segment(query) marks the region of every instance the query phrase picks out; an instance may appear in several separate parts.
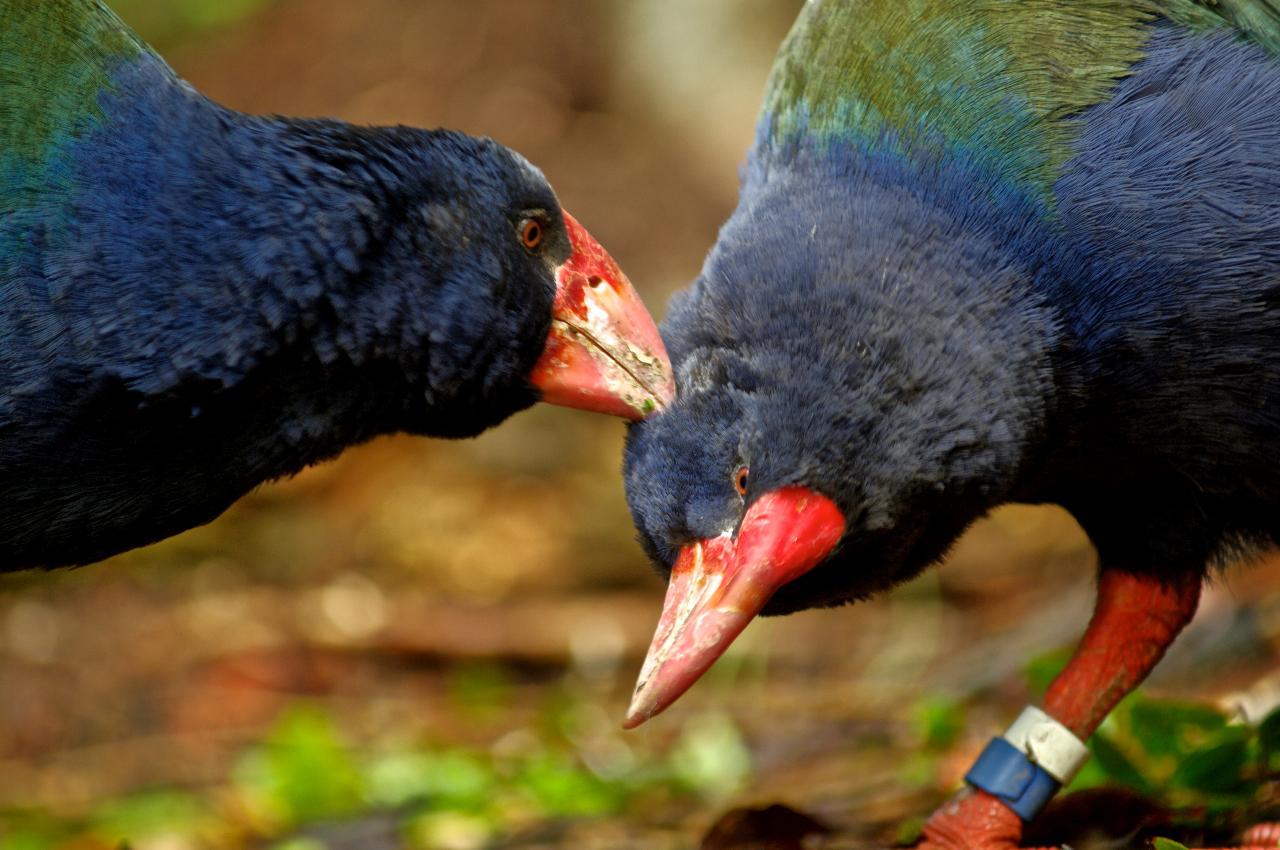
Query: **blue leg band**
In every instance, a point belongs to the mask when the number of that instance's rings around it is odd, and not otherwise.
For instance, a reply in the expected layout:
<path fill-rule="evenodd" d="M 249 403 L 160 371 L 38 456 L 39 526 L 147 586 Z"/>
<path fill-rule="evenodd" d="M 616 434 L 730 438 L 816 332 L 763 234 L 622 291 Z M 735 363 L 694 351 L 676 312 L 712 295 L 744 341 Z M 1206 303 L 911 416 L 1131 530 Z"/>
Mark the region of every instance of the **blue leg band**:
<path fill-rule="evenodd" d="M 1000 799 L 1024 821 L 1030 821 L 1044 806 L 1060 788 L 1060 783 L 1043 768 L 1033 762 L 1020 750 L 1004 738 L 996 737 L 991 740 L 964 778 L 967 783 Z"/>

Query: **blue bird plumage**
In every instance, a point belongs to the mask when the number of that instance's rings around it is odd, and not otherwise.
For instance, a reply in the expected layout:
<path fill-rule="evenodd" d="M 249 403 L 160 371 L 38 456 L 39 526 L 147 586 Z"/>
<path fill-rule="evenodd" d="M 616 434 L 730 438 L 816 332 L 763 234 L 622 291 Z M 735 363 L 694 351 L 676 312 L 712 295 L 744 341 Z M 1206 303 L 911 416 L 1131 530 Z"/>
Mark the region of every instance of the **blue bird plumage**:
<path fill-rule="evenodd" d="M 745 507 L 730 485 L 738 465 L 750 466 L 752 494 L 799 482 L 828 493 L 875 538 L 891 531 L 895 556 L 868 558 L 858 534 L 847 536 L 841 553 L 774 596 L 773 610 L 849 600 L 913 575 L 937 558 L 962 527 L 1004 500 L 1062 502 L 1075 512 L 1109 561 L 1113 553 L 1135 569 L 1195 570 L 1244 544 L 1275 545 L 1280 530 L 1280 313 L 1280 63 L 1260 48 L 1223 31 L 1201 34 L 1164 24 L 1152 26 L 1145 54 L 1107 100 L 1083 112 L 1077 147 L 1054 184 L 1054 208 L 963 151 L 938 147 L 905 154 L 889 133 L 875 140 L 769 136 L 767 115 L 742 180 L 741 199 L 691 289 L 674 297 L 662 328 L 677 371 L 680 400 L 670 411 L 632 428 L 627 457 L 628 492 L 642 540 L 660 565 L 670 565 L 679 546 L 735 526 Z"/>
<path fill-rule="evenodd" d="M 607 255 L 564 213 L 543 175 L 519 155 L 492 141 L 441 130 L 357 127 L 335 121 L 254 117 L 221 108 L 183 82 L 96 0 L 0 1 L 7 34 L 0 37 L 0 499 L 0 570 L 89 562 L 210 520 L 248 490 L 381 433 L 399 431 L 449 437 L 471 436 L 537 401 L 543 388 L 532 375 L 556 323 L 579 321 L 559 308 L 558 286 L 585 287 L 589 272 L 620 290 L 606 320 L 625 314 L 642 333 L 648 317 Z M 579 350 L 569 341 L 556 349 L 565 363 Z M 665 354 L 647 361 L 660 376 Z"/>
<path fill-rule="evenodd" d="M 857 538 L 846 540 L 847 552 L 778 592 L 775 610 L 850 599 L 913 575 L 939 556 L 959 529 L 1006 500 L 1063 502 L 1076 513 L 1109 558 L 1108 543 L 1125 548 L 1125 562 L 1160 570 L 1195 569 L 1247 541 L 1271 546 L 1280 536 L 1272 505 L 1280 504 L 1280 315 L 1280 66 L 1260 49 L 1224 34 L 1191 34 L 1167 26 L 1154 28 L 1147 54 L 1109 99 L 1084 113 L 1078 149 L 1055 184 L 1055 211 L 962 152 L 897 153 L 896 146 L 845 140 L 773 142 L 762 133 L 744 176 L 741 199 L 692 289 L 674 298 L 663 328 L 677 370 L 682 402 L 666 414 L 634 428 L 628 451 L 629 492 L 642 539 L 660 563 L 671 564 L 678 546 L 734 525 L 743 505 L 729 484 L 738 464 L 749 465 L 755 493 L 801 481 L 833 495 L 848 515 L 865 517 L 869 529 L 926 535 L 930 545 L 911 544 L 907 561 L 852 558 Z M 687 434 L 689 457 L 669 450 Z M 710 445 L 700 435 L 725 433 Z"/>
<path fill-rule="evenodd" d="M 641 541 L 671 585 L 627 723 L 638 724 L 676 700 L 755 615 L 851 602 L 905 581 L 937 561 L 969 524 L 1004 502 L 1052 502 L 1070 509 L 1097 546 L 1103 579 L 1093 651 L 1077 656 L 1046 699 L 1046 710 L 1082 738 L 1150 668 L 1193 610 L 1200 580 L 1214 564 L 1280 544 L 1280 62 L 1269 49 L 1280 26 L 1258 39 L 1224 26 L 1189 27 L 1190 2 L 1166 18 L 1134 3 L 1139 55 L 1093 85 L 1093 102 L 1072 112 L 1026 96 L 1019 80 L 1065 82 L 1103 71 L 1087 25 L 1071 17 L 1087 5 L 1045 2 L 1069 21 L 1051 59 L 1023 45 L 1009 64 L 988 44 L 974 61 L 970 45 L 1005 36 L 981 21 L 951 48 L 921 15 L 1000 18 L 1002 5 L 812 1 L 779 56 L 734 210 L 692 287 L 673 298 L 662 328 L 677 372 L 678 401 L 663 414 L 631 427 L 624 466 L 628 496 Z M 945 836 L 966 836 L 976 848 L 991 810 L 972 802 L 932 823 L 927 848 L 951 847 Z M 1207 15 L 1251 13 L 1253 22 L 1274 21 L 1275 9 L 1263 1 L 1200 8 Z M 886 106 L 895 93 L 939 107 L 924 113 Z M 1118 626 L 1107 618 L 1134 603 L 1147 612 Z M 966 57 L 952 66 L 926 64 L 923 54 Z M 905 81 L 876 75 L 896 67 L 916 76 Z M 855 58 L 844 57 L 839 37 L 860 45 Z M 1023 141 L 1043 143 L 1045 154 L 1017 147 Z M 814 102 L 786 101 L 798 91 Z"/>

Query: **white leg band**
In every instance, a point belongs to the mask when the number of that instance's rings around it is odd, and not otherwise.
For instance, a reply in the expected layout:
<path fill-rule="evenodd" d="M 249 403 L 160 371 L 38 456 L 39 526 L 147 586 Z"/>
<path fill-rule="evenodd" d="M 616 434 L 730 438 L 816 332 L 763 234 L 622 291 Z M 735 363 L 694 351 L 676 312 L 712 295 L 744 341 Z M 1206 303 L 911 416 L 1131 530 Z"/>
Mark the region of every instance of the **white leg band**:
<path fill-rule="evenodd" d="M 1087 746 L 1067 728 L 1039 708 L 1027 706 L 1002 737 L 1026 755 L 1031 762 L 1039 766 L 1064 786 L 1070 783 L 1090 756 Z"/>

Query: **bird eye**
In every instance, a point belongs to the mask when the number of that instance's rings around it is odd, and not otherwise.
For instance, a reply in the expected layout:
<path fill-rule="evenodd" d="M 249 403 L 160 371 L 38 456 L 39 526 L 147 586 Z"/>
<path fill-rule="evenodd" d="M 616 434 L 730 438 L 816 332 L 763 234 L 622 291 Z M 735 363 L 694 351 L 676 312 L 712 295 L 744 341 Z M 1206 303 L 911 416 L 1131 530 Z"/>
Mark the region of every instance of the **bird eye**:
<path fill-rule="evenodd" d="M 735 474 L 733 479 L 734 487 L 739 496 L 745 496 L 748 483 L 749 473 L 748 467 L 744 466 L 739 468 Z"/>
<path fill-rule="evenodd" d="M 524 218 L 519 227 L 519 233 L 522 245 L 528 251 L 533 252 L 537 250 L 543 242 L 545 231 L 543 224 L 535 218 Z"/>

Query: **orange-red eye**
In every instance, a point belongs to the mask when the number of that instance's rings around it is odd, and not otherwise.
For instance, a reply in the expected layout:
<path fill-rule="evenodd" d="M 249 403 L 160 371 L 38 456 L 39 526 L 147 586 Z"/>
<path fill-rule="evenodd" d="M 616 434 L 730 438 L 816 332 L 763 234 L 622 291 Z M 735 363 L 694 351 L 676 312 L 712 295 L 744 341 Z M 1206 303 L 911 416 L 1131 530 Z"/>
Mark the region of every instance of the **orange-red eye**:
<path fill-rule="evenodd" d="M 522 223 L 520 227 L 520 235 L 521 241 L 525 249 L 531 251 L 538 249 L 542 242 L 544 237 L 544 228 L 541 222 L 532 218 L 526 218 Z"/>
<path fill-rule="evenodd" d="M 734 485 L 735 489 L 740 496 L 745 496 L 749 478 L 749 471 L 748 467 L 744 466 L 738 469 L 734 477 Z"/>

